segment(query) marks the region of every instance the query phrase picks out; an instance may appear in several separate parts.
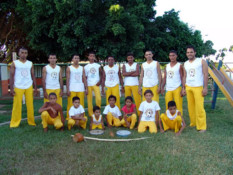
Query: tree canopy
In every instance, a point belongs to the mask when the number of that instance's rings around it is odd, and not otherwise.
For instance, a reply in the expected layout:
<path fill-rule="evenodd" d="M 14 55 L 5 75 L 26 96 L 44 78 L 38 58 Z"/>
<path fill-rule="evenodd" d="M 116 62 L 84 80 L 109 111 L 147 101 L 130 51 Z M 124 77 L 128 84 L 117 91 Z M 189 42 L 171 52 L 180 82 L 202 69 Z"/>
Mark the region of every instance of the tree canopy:
<path fill-rule="evenodd" d="M 213 43 L 209 41 L 204 42 L 200 31 L 191 28 L 179 19 L 179 13 L 174 10 L 167 12 L 162 17 L 156 17 L 155 0 L 84 0 L 49 0 L 45 1 L 37 0 L 11 0 L 14 6 L 6 7 L 7 1 L 5 1 L 5 10 L 0 9 L 1 14 L 3 11 L 7 14 L 9 8 L 13 9 L 17 18 L 21 21 L 22 25 L 16 25 L 16 29 L 24 33 L 23 37 L 25 38 L 24 46 L 30 48 L 34 52 L 32 56 L 41 58 L 35 61 L 43 62 L 47 61 L 46 55 L 50 53 L 56 53 L 61 61 L 69 61 L 74 53 L 79 53 L 84 59 L 89 51 L 95 51 L 99 59 L 104 59 L 108 55 L 113 55 L 118 61 L 125 60 L 126 52 L 133 52 L 136 58 L 143 58 L 144 52 L 149 49 L 153 51 L 156 59 L 160 61 L 168 61 L 168 52 L 172 49 L 178 50 L 180 61 L 186 60 L 185 51 L 186 46 L 191 44 L 196 47 L 198 56 L 207 56 L 216 52 L 212 49 Z M 2 39 L 0 41 L 1 46 L 4 43 Z"/>

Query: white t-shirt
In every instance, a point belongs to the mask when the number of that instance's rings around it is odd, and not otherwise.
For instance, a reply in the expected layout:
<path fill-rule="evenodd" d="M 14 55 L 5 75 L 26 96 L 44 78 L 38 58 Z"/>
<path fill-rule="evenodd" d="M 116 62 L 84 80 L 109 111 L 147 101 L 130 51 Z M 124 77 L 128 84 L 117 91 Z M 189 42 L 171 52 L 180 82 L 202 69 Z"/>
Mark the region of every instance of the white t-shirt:
<path fill-rule="evenodd" d="M 112 108 L 110 105 L 107 105 L 104 110 L 103 113 L 103 114 L 107 115 L 110 111 L 114 117 L 119 118 L 120 115 L 121 117 L 121 113 L 118 107 L 115 105 L 116 106 Z"/>
<path fill-rule="evenodd" d="M 104 65 L 105 77 L 106 75 L 105 82 L 105 86 L 108 87 L 113 87 L 117 85 L 117 83 L 118 85 L 120 81 L 119 80 L 119 76 L 118 74 L 119 70 L 119 66 L 117 65 L 112 66 L 114 67 L 109 67 L 107 64 L 105 67 Z"/>
<path fill-rule="evenodd" d="M 166 70 L 166 90 L 168 91 L 172 91 L 176 89 L 181 85 L 180 70 L 180 63 L 175 63 L 177 64 L 172 67 L 170 66 L 170 62 L 168 65 L 167 63 Z"/>
<path fill-rule="evenodd" d="M 148 101 L 144 101 L 140 104 L 139 111 L 143 112 L 142 113 L 141 121 L 155 121 L 155 117 L 156 111 L 159 111 L 160 110 L 160 106 L 159 105 L 156 101 L 152 101 L 151 103 L 146 102 Z"/>
<path fill-rule="evenodd" d="M 178 115 L 179 110 L 176 110 L 175 114 L 173 115 L 171 114 L 169 110 L 167 110 L 166 113 L 167 117 L 171 120 L 174 120 Z"/>
<path fill-rule="evenodd" d="M 87 85 L 90 86 L 95 86 L 100 80 L 99 71 L 100 65 L 96 63 L 91 63 L 87 64 L 84 68 L 86 77 L 87 77 Z"/>
<path fill-rule="evenodd" d="M 70 109 L 69 112 L 69 117 L 72 118 L 70 117 L 74 116 L 78 114 L 81 114 L 85 112 L 84 107 L 83 109 L 82 105 L 79 105 L 78 109 L 77 107 L 76 109 L 73 105 Z"/>
<path fill-rule="evenodd" d="M 60 89 L 60 84 L 59 80 L 60 70 L 61 70 L 60 66 L 56 65 L 56 66 L 57 67 L 53 68 L 49 65 L 47 65 L 46 68 L 46 89 Z"/>
<path fill-rule="evenodd" d="M 93 121 L 93 123 L 97 125 L 101 123 L 102 115 L 100 115 L 98 121 L 96 118 L 94 114 L 92 115 Z"/>
<path fill-rule="evenodd" d="M 75 68 L 75 67 L 71 65 L 70 67 L 69 65 L 70 73 L 70 79 L 69 90 L 75 92 L 84 92 L 84 84 L 82 80 L 83 76 L 83 67 L 79 65 L 78 68 Z"/>
<path fill-rule="evenodd" d="M 157 61 L 153 61 L 149 64 L 146 62 L 142 64 L 144 72 L 143 83 L 143 87 L 153 87 L 157 85 L 158 83 L 158 77 L 157 66 L 158 62 Z"/>
<path fill-rule="evenodd" d="M 128 77 L 124 77 L 124 86 L 135 86 L 139 85 L 139 82 L 138 77 L 134 77 L 126 76 Z M 127 62 L 125 65 L 126 72 L 131 72 L 136 71 L 137 67 L 137 63 L 134 63 L 130 66 Z"/>

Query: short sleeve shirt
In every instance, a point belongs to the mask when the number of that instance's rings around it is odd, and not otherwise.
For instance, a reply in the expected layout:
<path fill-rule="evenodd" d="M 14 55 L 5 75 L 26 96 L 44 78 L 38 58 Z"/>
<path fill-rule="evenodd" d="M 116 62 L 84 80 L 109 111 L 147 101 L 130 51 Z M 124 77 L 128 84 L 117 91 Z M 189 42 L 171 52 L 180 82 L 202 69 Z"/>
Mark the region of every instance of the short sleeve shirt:
<path fill-rule="evenodd" d="M 85 112 L 84 107 L 83 109 L 82 105 L 79 105 L 78 109 L 77 107 L 76 109 L 73 105 L 70 109 L 69 112 L 69 117 L 72 118 L 70 117 L 74 116 L 78 114 L 81 114 Z"/>
<path fill-rule="evenodd" d="M 107 105 L 104 110 L 103 113 L 103 114 L 107 115 L 110 111 L 114 117 L 119 118 L 120 115 L 121 117 L 121 113 L 118 107 L 116 106 L 112 108 L 110 105 Z"/>
<path fill-rule="evenodd" d="M 139 108 L 139 112 L 140 111 L 143 113 L 141 119 L 141 121 L 155 121 L 155 117 L 156 111 L 159 111 L 160 110 L 160 106 L 159 105 L 156 101 L 151 101 L 153 102 L 149 103 L 146 101 L 145 101 L 141 103 Z"/>

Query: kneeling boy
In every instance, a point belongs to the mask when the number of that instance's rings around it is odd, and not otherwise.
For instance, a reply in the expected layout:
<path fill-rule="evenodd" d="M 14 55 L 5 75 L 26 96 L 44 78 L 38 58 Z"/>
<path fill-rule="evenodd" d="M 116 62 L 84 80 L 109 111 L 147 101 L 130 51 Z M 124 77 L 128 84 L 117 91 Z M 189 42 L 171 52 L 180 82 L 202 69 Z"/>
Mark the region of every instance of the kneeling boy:
<path fill-rule="evenodd" d="M 109 105 L 106 106 L 103 112 L 103 114 L 105 114 L 107 119 L 107 123 L 108 127 L 116 126 L 117 127 L 121 126 L 121 120 L 122 118 L 121 113 L 118 107 L 115 105 L 116 101 L 116 97 L 112 95 L 111 94 L 108 98 Z"/>
<path fill-rule="evenodd" d="M 142 133 L 146 131 L 147 127 L 149 128 L 149 132 L 152 133 L 157 133 L 157 129 L 159 117 L 159 112 L 160 108 L 159 104 L 155 101 L 152 100 L 153 94 L 151 90 L 147 90 L 144 92 L 144 96 L 146 100 L 147 101 L 143 101 L 140 105 L 139 109 L 140 113 L 138 129 L 139 134 L 140 133 Z"/>
<path fill-rule="evenodd" d="M 63 130 L 64 123 L 65 121 L 63 115 L 62 107 L 57 103 L 56 104 L 57 96 L 55 93 L 50 93 L 49 96 L 49 102 L 45 102 L 43 106 L 39 109 L 39 113 L 41 113 L 42 123 L 44 130 L 44 132 L 47 132 L 48 130 L 48 125 L 55 125 L 53 126 L 57 129 L 61 129 Z"/>
<path fill-rule="evenodd" d="M 85 112 L 84 108 L 80 104 L 80 98 L 76 96 L 72 98 L 73 106 L 70 108 L 69 113 L 68 125 L 68 129 L 71 130 L 71 129 L 74 125 L 82 127 L 84 129 L 86 129 L 87 119 L 87 118 L 88 117 L 84 116 Z"/>
<path fill-rule="evenodd" d="M 176 109 L 176 103 L 174 101 L 170 101 L 169 103 L 168 101 L 168 111 L 167 109 L 166 113 L 161 114 L 159 122 L 162 134 L 165 130 L 171 129 L 175 130 L 176 136 L 179 136 L 185 127 L 186 125 L 184 120 L 182 116 L 180 111 Z M 164 130 L 162 129 L 161 124 L 161 119 L 162 121 Z"/>
<path fill-rule="evenodd" d="M 93 111 L 93 113 L 90 124 L 90 130 L 98 128 L 99 129 L 104 129 L 104 127 L 103 118 L 101 114 L 101 110 L 99 106 L 94 106 Z"/>

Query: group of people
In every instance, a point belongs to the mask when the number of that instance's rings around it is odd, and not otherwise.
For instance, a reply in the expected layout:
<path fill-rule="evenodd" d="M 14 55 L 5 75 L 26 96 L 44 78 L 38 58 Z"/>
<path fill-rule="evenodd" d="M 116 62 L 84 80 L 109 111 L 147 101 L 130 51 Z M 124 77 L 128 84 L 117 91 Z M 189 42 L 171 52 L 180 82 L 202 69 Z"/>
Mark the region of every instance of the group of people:
<path fill-rule="evenodd" d="M 153 60 L 153 53 L 149 50 L 145 52 L 146 61 L 141 66 L 134 61 L 134 56 L 131 52 L 126 55 L 127 62 L 123 66 L 121 71 L 119 66 L 115 62 L 114 56 L 108 56 L 107 59 L 108 64 L 102 68 L 99 64 L 95 62 L 96 56 L 94 52 L 89 52 L 88 57 L 89 63 L 83 67 L 79 63 L 80 59 L 79 55 L 73 55 L 72 60 L 72 65 L 68 66 L 66 70 L 67 104 L 67 113 L 66 117 L 69 130 L 76 125 L 86 129 L 87 121 L 90 117 L 90 130 L 98 128 L 103 130 L 105 127 L 104 122 L 106 119 L 107 127 L 117 126 L 115 127 L 123 126 L 133 130 L 138 120 L 137 128 L 139 133 L 144 132 L 149 128 L 149 132 L 156 133 L 159 126 L 161 133 L 169 129 L 174 129 L 176 134 L 179 135 L 185 127 L 185 122 L 183 118 L 183 96 L 187 95 L 189 118 L 190 116 L 190 126 L 196 127 L 199 132 L 206 132 L 206 114 L 204 108 L 204 98 L 207 94 L 208 72 L 208 66 L 204 60 L 195 57 L 196 53 L 194 46 L 187 46 L 186 53 L 188 59 L 183 65 L 177 62 L 177 52 L 173 50 L 169 52 L 170 63 L 166 65 L 163 78 L 158 61 Z M 22 47 L 19 51 L 19 59 L 12 63 L 10 73 L 10 87 L 11 93 L 14 97 L 12 115 L 10 127 L 18 127 L 21 121 L 22 101 L 23 94 L 25 94 L 27 109 L 28 125 L 35 125 L 33 105 L 33 83 L 35 91 L 37 90 L 33 66 L 32 62 L 27 60 L 28 50 Z M 39 109 L 39 113 L 41 113 L 42 123 L 45 133 L 48 129 L 48 125 L 54 125 L 56 129 L 63 130 L 65 122 L 62 109 L 63 81 L 61 68 L 56 64 L 57 58 L 55 54 L 50 54 L 48 59 L 49 64 L 42 69 L 42 83 L 44 95 L 44 105 Z M 165 99 L 166 107 L 166 111 L 160 115 L 159 94 L 164 94 L 166 89 Z M 103 117 L 101 114 L 101 94 L 106 93 L 106 105 L 103 112 Z M 125 104 L 121 110 L 120 104 L 120 91 L 125 93 Z M 85 94 L 87 96 L 88 112 L 88 117 L 85 116 L 84 103 Z M 92 98 L 93 92 L 95 95 L 96 106 L 93 107 Z M 102 88 L 100 91 L 100 84 Z"/>

